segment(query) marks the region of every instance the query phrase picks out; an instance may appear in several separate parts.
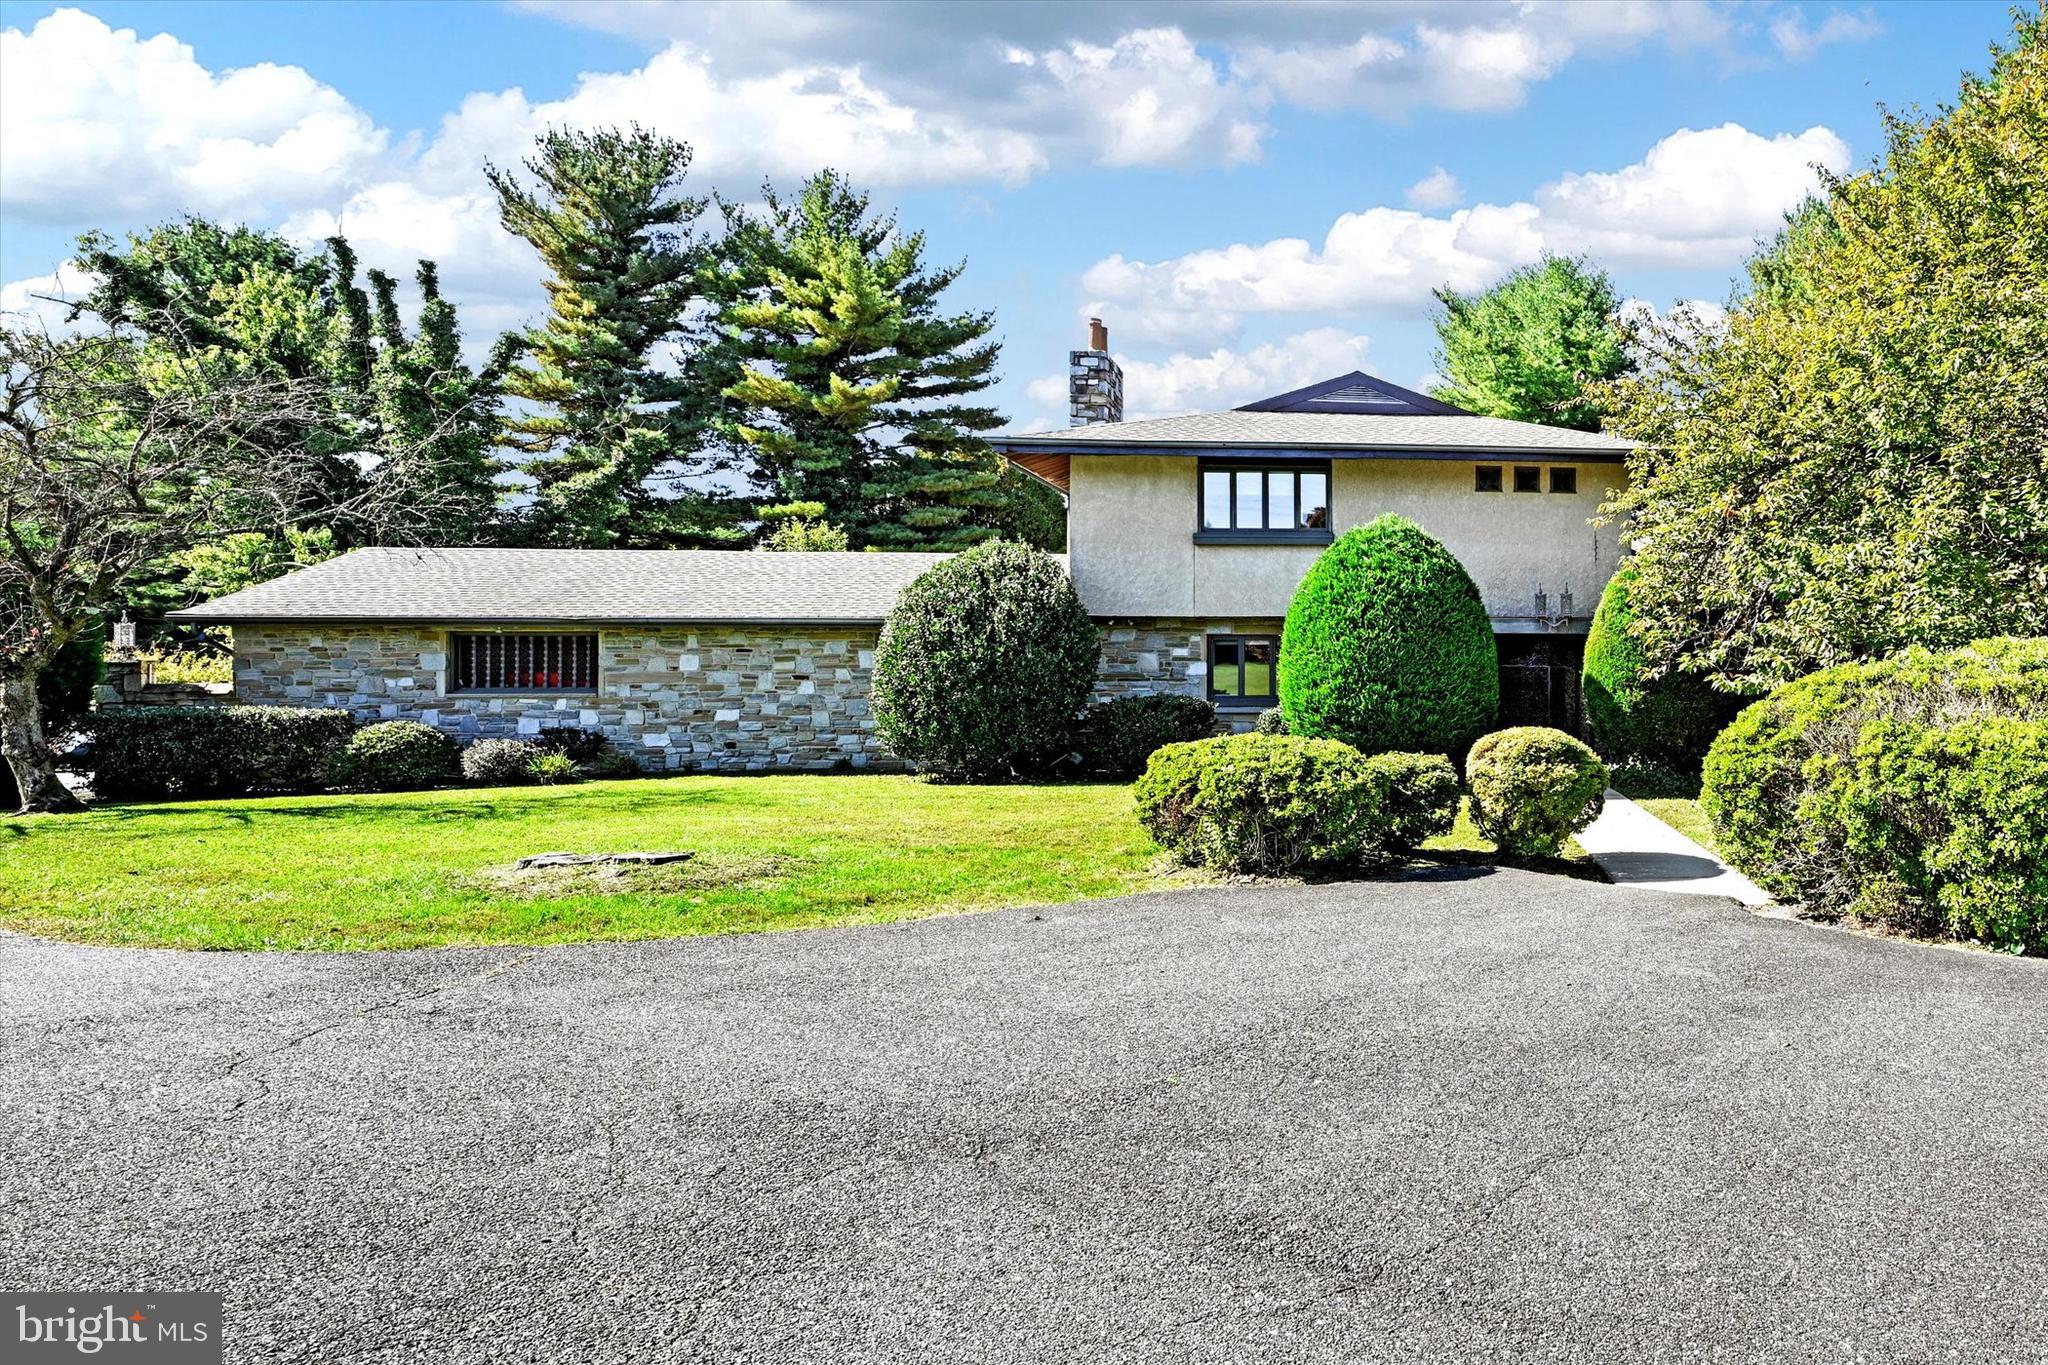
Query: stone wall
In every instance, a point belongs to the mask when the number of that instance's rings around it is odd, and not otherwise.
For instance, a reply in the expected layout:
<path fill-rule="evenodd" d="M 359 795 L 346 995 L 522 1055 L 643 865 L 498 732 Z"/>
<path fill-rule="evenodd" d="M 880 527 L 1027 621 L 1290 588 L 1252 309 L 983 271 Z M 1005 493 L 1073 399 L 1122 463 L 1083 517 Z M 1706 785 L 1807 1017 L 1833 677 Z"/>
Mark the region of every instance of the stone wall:
<path fill-rule="evenodd" d="M 1097 700 L 1150 694 L 1177 693 L 1198 697 L 1207 697 L 1207 650 L 1204 637 L 1209 634 L 1279 634 L 1283 622 L 1278 619 L 1205 620 L 1188 618 L 1153 618 L 1140 620 L 1113 620 L 1098 622 L 1103 630 L 1102 654 L 1095 694 Z M 1247 729 L 1258 714 L 1255 709 L 1224 713 L 1235 729 Z"/>
<path fill-rule="evenodd" d="M 599 689 L 585 694 L 448 692 L 449 632 L 425 628 L 373 626 L 236 626 L 236 697 L 240 702 L 343 708 L 363 720 L 416 719 L 463 739 L 532 735 L 547 727 L 598 729 L 649 770 L 720 771 L 902 769 L 874 735 L 868 688 L 878 630 L 858 627 L 777 627 L 625 628 L 601 630 Z"/>

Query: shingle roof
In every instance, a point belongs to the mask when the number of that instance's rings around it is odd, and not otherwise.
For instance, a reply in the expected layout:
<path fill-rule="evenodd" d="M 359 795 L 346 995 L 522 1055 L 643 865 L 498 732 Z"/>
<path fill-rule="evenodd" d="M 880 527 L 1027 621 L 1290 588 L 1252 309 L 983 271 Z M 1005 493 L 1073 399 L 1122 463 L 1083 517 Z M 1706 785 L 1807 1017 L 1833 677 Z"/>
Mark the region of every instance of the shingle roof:
<path fill-rule="evenodd" d="M 865 623 L 883 620 L 907 584 L 947 555 L 913 553 L 365 548 L 169 615 L 171 619 L 196 622 L 377 621 L 428 623 Z"/>
<path fill-rule="evenodd" d="M 1395 415 L 1235 410 L 1119 423 L 1096 423 L 1053 432 L 997 436 L 991 441 L 999 450 L 1080 449 L 1163 449 L 1268 448 L 1405 452 L 1459 451 L 1581 455 L 1620 459 L 1634 444 L 1623 438 L 1499 418 L 1465 415 Z"/>

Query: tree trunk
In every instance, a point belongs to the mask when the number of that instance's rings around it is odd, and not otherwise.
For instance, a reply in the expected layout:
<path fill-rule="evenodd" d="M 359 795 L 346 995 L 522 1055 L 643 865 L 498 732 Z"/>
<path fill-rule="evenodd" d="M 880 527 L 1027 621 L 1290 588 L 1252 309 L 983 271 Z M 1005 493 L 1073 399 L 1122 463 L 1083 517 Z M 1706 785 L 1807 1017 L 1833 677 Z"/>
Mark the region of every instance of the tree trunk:
<path fill-rule="evenodd" d="M 34 672 L 0 674 L 0 755 L 4 757 L 19 790 L 21 814 L 81 810 L 84 806 L 60 781 L 42 727 Z"/>

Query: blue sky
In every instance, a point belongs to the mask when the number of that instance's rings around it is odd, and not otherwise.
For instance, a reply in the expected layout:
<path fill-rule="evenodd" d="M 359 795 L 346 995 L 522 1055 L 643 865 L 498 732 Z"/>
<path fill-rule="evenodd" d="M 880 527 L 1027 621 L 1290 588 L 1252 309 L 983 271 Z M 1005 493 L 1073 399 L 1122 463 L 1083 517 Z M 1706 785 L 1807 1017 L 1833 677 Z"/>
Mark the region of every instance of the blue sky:
<path fill-rule="evenodd" d="M 475 344 L 541 310 L 536 263 L 496 227 L 479 164 L 513 161 L 547 124 L 643 122 L 692 142 L 699 156 L 689 184 L 745 200 L 765 176 L 786 183 L 833 163 L 927 234 L 935 260 L 968 259 L 958 304 L 995 309 L 1007 352 L 998 399 L 1019 428 L 1063 423 L 1063 360 L 1091 310 L 1107 318 L 1134 414 L 1224 407 L 1358 366 L 1413 385 L 1432 371 L 1427 290 L 1444 282 L 1475 289 L 1545 250 L 1579 251 L 1611 269 L 1625 293 L 1656 305 L 1725 298 L 1743 253 L 1813 181 L 1812 163 L 1852 170 L 1880 149 L 1878 106 L 1942 102 L 2010 27 L 2003 2 L 1870 5 L 1703 3 L 1276 5 L 642 4 L 624 0 L 514 3 L 0 3 L 0 302 L 14 309 L 72 281 L 53 277 L 79 230 L 133 230 L 188 210 L 280 228 L 310 242 L 341 224 L 371 261 L 404 275 L 417 255 L 436 256 Z"/>

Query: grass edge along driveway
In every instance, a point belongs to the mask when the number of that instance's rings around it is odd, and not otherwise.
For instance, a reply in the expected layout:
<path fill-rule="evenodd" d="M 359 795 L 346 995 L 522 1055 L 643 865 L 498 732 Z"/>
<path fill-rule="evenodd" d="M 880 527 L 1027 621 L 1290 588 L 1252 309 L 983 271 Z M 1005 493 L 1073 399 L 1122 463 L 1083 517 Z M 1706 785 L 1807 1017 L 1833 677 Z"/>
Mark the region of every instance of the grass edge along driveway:
<path fill-rule="evenodd" d="M 578 785 L 109 805 L 78 815 L 0 819 L 0 928 L 87 943 L 213 949 L 349 949 L 641 939 L 896 920 L 947 911 L 1101 898 L 1207 880 L 1169 865 L 1135 820 L 1126 785 L 945 786 L 892 776 L 763 776 L 653 779 Z M 692 861 L 658 868 L 518 876 L 509 867 L 520 856 L 549 851 L 606 852 L 690 849 Z"/>

